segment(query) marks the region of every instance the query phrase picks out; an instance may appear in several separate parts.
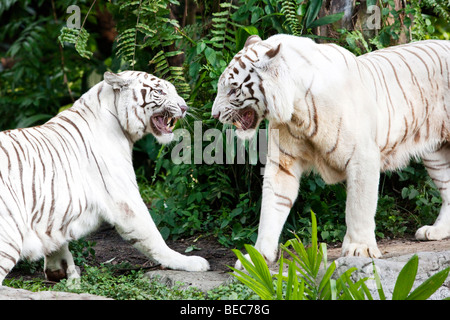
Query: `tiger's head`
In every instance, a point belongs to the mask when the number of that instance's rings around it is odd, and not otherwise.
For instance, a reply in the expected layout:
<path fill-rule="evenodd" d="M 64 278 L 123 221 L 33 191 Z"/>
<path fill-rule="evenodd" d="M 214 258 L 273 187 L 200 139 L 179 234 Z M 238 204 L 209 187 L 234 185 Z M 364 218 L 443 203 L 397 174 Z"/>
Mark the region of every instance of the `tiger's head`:
<path fill-rule="evenodd" d="M 280 67 L 282 63 L 282 43 L 269 43 L 254 35 L 248 38 L 242 50 L 237 53 L 219 78 L 217 95 L 212 108 L 212 116 L 223 123 L 234 124 L 236 128 L 236 134 L 243 139 L 248 139 L 253 136 L 261 121 L 265 118 L 270 120 L 285 121 L 290 119 L 291 115 L 286 115 L 281 104 L 285 90 L 279 90 L 280 84 L 283 80 Z M 277 96 L 277 103 L 274 101 Z"/>
<path fill-rule="evenodd" d="M 105 72 L 104 77 L 105 82 L 111 86 L 114 91 L 114 102 L 116 109 L 118 119 L 122 127 L 128 134 L 133 142 L 137 141 L 145 135 L 149 133 L 153 134 L 159 143 L 164 144 L 171 142 L 173 139 L 173 129 L 177 120 L 185 116 L 188 108 L 184 99 L 179 96 L 174 86 L 170 83 L 145 72 L 131 71 L 125 71 L 117 74 L 110 72 Z"/>

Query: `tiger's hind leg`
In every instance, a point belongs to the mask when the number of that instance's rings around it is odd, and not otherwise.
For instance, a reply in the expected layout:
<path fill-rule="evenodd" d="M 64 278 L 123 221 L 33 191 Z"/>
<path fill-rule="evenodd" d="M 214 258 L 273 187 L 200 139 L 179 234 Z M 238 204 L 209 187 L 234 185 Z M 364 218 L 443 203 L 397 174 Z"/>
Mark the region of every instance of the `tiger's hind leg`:
<path fill-rule="evenodd" d="M 439 240 L 450 237 L 450 143 L 447 143 L 437 151 L 428 155 L 423 158 L 423 162 L 430 176 L 440 192 L 442 200 L 442 206 L 438 217 L 432 226 L 424 226 L 418 229 L 415 235 L 416 239 L 421 240 Z"/>
<path fill-rule="evenodd" d="M 50 254 L 45 257 L 44 270 L 47 280 L 52 281 L 59 281 L 63 279 L 73 280 L 81 277 L 76 269 L 72 255 L 69 250 L 67 242 L 57 251 Z"/>
<path fill-rule="evenodd" d="M 8 273 L 11 271 L 18 261 L 20 256 L 20 250 L 14 245 L 8 242 L 4 241 L 3 242 L 0 236 L 0 288 L 2 285 L 3 281 Z"/>
<path fill-rule="evenodd" d="M 7 275 L 14 267 L 19 260 L 22 253 L 23 248 L 22 237 L 22 233 L 18 230 L 17 225 L 12 218 L 12 215 L 6 214 L 2 216 L 3 212 L 10 212 L 4 207 L 0 207 L 0 287 L 2 284 L 4 279 Z"/>

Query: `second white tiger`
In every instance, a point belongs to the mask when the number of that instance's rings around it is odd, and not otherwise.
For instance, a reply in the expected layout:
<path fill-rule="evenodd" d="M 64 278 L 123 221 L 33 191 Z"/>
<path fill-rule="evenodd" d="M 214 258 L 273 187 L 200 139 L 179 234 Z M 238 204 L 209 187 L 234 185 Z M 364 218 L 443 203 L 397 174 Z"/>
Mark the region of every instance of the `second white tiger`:
<path fill-rule="evenodd" d="M 426 168 L 442 195 L 442 208 L 434 226 L 424 226 L 417 231 L 416 237 L 420 239 L 437 240 L 450 236 L 450 41 L 424 41 L 380 50 L 358 57 L 341 47 L 331 44 L 316 44 L 310 39 L 284 35 L 276 35 L 264 41 L 255 36 L 249 38 L 243 50 L 236 55 L 220 78 L 218 85 L 218 94 L 212 109 L 213 116 L 225 123 L 234 123 L 240 136 L 251 137 L 261 120 L 265 118 L 269 120 L 269 154 L 264 176 L 261 216 L 256 247 L 269 261 L 275 261 L 279 237 L 285 221 L 297 196 L 301 174 L 315 169 L 328 184 L 346 180 L 347 186 L 346 218 L 347 230 L 343 243 L 343 255 L 349 255 L 377 257 L 381 255 L 375 239 L 375 221 L 380 171 L 395 170 L 407 165 L 411 157 L 422 157 Z"/>
<path fill-rule="evenodd" d="M 76 102 L 72 108 L 62 112 L 42 126 L 0 132 L 0 283 L 21 257 L 34 259 L 45 256 L 45 272 L 49 279 L 57 280 L 64 277 L 73 278 L 78 277 L 68 246 L 69 241 L 84 236 L 95 229 L 103 220 L 113 224 L 122 237 L 150 258 L 169 268 L 191 271 L 204 271 L 210 268 L 208 262 L 201 257 L 185 256 L 170 249 L 165 243 L 154 223 L 140 195 L 132 163 L 132 149 L 134 142 L 151 132 L 162 144 L 173 140 L 172 128 L 177 118 L 183 117 L 187 109 L 186 103 L 177 93 L 173 85 L 144 72 L 125 71 L 119 74 L 105 73 L 105 80 L 93 87 Z"/>

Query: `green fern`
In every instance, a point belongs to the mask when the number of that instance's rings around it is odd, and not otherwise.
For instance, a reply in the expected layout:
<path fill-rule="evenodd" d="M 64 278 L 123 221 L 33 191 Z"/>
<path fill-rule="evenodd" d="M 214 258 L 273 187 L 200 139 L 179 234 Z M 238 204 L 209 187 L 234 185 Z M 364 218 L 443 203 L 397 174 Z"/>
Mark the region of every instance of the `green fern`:
<path fill-rule="evenodd" d="M 225 2 L 220 4 L 221 10 L 218 12 L 213 14 L 212 23 L 213 23 L 211 32 L 212 36 L 210 40 L 214 48 L 221 50 L 225 48 L 231 51 L 235 51 L 235 42 L 236 44 L 235 35 L 235 30 L 229 26 L 232 25 L 237 26 L 231 22 L 231 13 L 239 8 L 231 3 L 233 2 Z"/>
<path fill-rule="evenodd" d="M 39 20 L 29 24 L 21 33 L 17 40 L 12 44 L 8 51 L 8 56 L 14 57 L 23 55 L 30 59 L 30 62 L 34 64 L 38 64 L 39 60 L 42 56 L 42 52 L 37 44 L 42 40 L 43 33 L 45 33 L 45 29 L 39 24 L 43 21 Z"/>
<path fill-rule="evenodd" d="M 297 6 L 295 1 L 291 0 L 283 0 L 282 3 L 281 12 L 285 15 L 286 19 L 286 22 L 292 34 L 297 36 L 301 36 L 303 28 L 301 23 L 297 15 Z"/>
<path fill-rule="evenodd" d="M 184 68 L 175 66 L 170 66 L 168 62 L 168 58 L 184 53 L 180 51 L 175 51 L 166 53 L 162 50 L 157 53 L 148 64 L 153 66 L 155 71 L 155 75 L 165 79 L 173 84 L 177 89 L 178 94 L 185 99 L 187 99 L 189 95 L 190 91 L 190 87 L 185 79 L 184 72 Z"/>
<path fill-rule="evenodd" d="M 157 52 L 149 62 L 151 68 L 150 72 L 159 77 L 167 80 L 174 84 L 179 94 L 184 98 L 189 97 L 190 88 L 185 79 L 183 68 L 178 66 L 171 66 L 169 62 L 171 58 L 183 54 L 182 51 L 168 49 L 174 46 L 175 42 L 182 38 L 178 33 L 179 25 L 177 21 L 170 18 L 169 4 L 180 4 L 176 1 L 172 0 L 142 0 L 129 2 L 124 0 L 120 2 L 119 10 L 126 14 L 131 14 L 136 17 L 134 25 L 124 28 L 124 30 L 119 30 L 119 35 L 116 40 L 117 46 L 117 55 L 130 64 L 134 70 L 137 49 L 138 51 L 150 47 L 152 52 Z"/>
<path fill-rule="evenodd" d="M 61 29 L 61 33 L 58 39 L 63 47 L 65 43 L 70 43 L 74 44 L 76 50 L 80 56 L 89 59 L 94 54 L 87 49 L 87 44 L 89 37 L 89 33 L 83 28 L 79 29 L 64 27 Z"/>
<path fill-rule="evenodd" d="M 439 16 L 445 20 L 448 21 L 450 20 L 450 1 L 446 0 L 424 0 L 423 2 L 426 7 L 430 8 Z"/>
<path fill-rule="evenodd" d="M 4 0 L 0 1 L 0 16 L 6 11 L 12 7 L 18 0 Z"/>
<path fill-rule="evenodd" d="M 116 54 L 121 57 L 126 61 L 129 61 L 132 66 L 134 63 L 133 58 L 135 54 L 136 44 L 135 36 L 137 31 L 136 27 L 132 27 L 125 30 L 120 33 L 116 40 L 117 44 L 117 50 Z"/>

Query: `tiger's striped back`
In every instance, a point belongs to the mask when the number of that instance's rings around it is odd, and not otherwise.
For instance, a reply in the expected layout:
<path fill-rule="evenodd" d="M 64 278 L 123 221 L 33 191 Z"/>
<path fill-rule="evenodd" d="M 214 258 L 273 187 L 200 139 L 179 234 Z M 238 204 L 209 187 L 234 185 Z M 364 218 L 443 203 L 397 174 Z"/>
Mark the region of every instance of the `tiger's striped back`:
<path fill-rule="evenodd" d="M 441 142 L 449 139 L 450 77 L 450 43 L 446 41 L 437 41 L 429 40 L 377 51 L 357 58 L 359 63 L 369 75 L 371 92 L 378 107 L 378 112 L 385 121 L 378 123 L 378 129 L 377 142 L 380 148 L 382 159 L 382 169 L 387 170 L 394 170 L 407 164 L 411 155 L 422 155 L 436 148 Z M 385 92 L 384 96 L 381 92 Z"/>
<path fill-rule="evenodd" d="M 105 178 L 107 180 L 106 164 L 102 155 L 97 152 L 99 146 L 88 138 L 87 132 L 97 135 L 93 120 L 96 116 L 91 107 L 82 103 L 86 100 L 82 99 L 70 109 L 63 112 L 44 125 L 25 129 L 10 130 L 0 133 L 0 211 L 2 215 L 0 239 L 14 245 L 14 253 L 29 259 L 36 259 L 48 254 L 58 248 L 69 239 L 75 239 L 85 234 L 76 227 L 69 228 L 72 222 L 77 221 L 83 212 L 94 211 L 104 200 L 105 195 L 97 190 L 107 191 Z M 92 228 L 97 226 L 93 223 Z"/>

